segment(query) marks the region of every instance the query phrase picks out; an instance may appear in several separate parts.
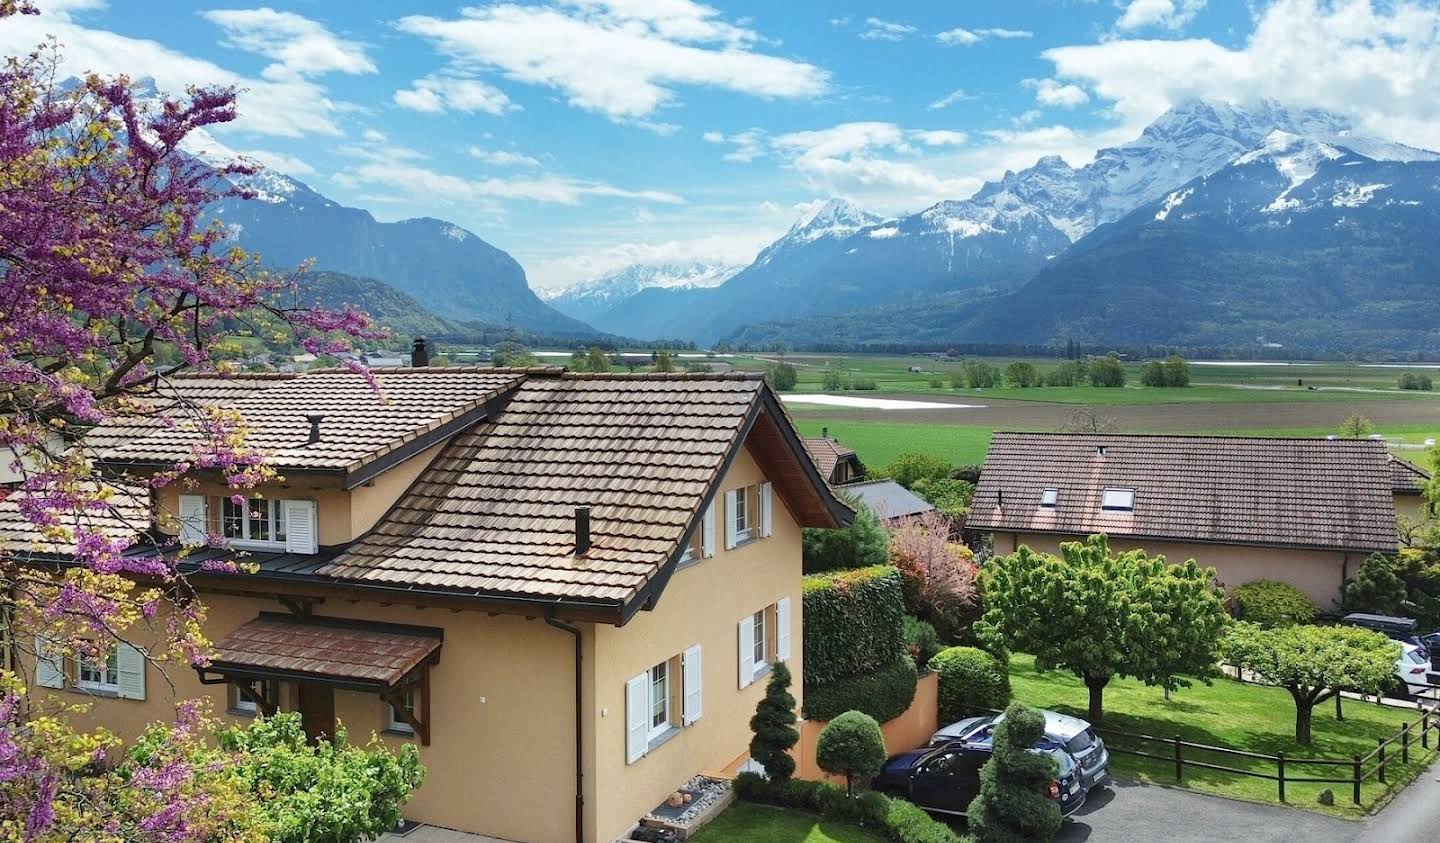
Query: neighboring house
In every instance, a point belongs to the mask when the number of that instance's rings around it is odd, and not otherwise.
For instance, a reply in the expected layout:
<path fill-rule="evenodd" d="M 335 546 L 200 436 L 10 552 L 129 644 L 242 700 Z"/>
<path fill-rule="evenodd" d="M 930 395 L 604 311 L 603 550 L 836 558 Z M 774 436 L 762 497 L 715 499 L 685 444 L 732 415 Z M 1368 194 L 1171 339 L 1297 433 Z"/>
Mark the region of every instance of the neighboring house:
<path fill-rule="evenodd" d="M 861 504 L 888 524 L 893 524 L 908 517 L 920 515 L 935 510 L 934 506 L 892 479 L 856 482 L 845 485 L 841 491 L 845 494 L 854 496 Z"/>
<path fill-rule="evenodd" d="M 847 484 L 861 480 L 865 475 L 865 468 L 854 451 L 828 435 L 828 428 L 822 428 L 821 437 L 804 438 L 804 445 L 827 482 L 833 485 Z"/>
<path fill-rule="evenodd" d="M 1397 514 L 1424 521 L 1430 518 L 1429 506 L 1424 497 L 1424 490 L 1431 477 L 1430 472 L 1404 459 L 1390 455 L 1390 464 L 1395 507 Z"/>
<path fill-rule="evenodd" d="M 131 738 L 148 722 L 173 716 L 174 701 L 204 696 L 224 718 L 240 722 L 260 711 L 298 711 L 311 737 L 333 734 L 341 724 L 362 742 L 374 730 L 390 743 L 415 742 L 429 772 L 404 813 L 418 822 L 533 843 L 615 840 L 693 774 L 742 764 L 769 665 L 784 659 L 801 676 L 801 527 L 838 527 L 853 515 L 820 477 L 772 390 L 757 376 L 571 374 L 557 368 L 503 369 L 453 367 L 377 370 L 378 396 L 360 375 L 337 369 L 260 377 L 177 379 L 189 397 L 239 410 L 282 477 L 235 502 L 218 476 L 199 474 L 194 488 L 162 487 L 154 494 L 155 529 L 197 545 L 221 535 L 259 571 L 227 574 L 206 563 L 234 558 L 231 550 L 201 546 L 181 563 L 207 606 L 205 630 L 217 653 L 203 670 L 145 664 L 143 633 L 97 664 L 53 657 L 38 640 L 33 682 L 66 702 L 94 701 L 89 718 Z M 106 467 L 144 476 L 190 454 L 194 436 L 187 427 L 136 422 L 91 434 Z M 36 562 L 66 561 L 38 545 L 21 554 Z M 160 541 L 133 548 L 135 554 L 175 553 Z"/>
<path fill-rule="evenodd" d="M 1287 582 L 1307 592 L 1324 609 L 1337 603 L 1342 583 L 1371 552 L 1395 553 L 1398 545 L 1390 459 L 1382 442 L 1351 440 L 1138 435 L 999 433 L 993 435 L 966 525 L 968 529 L 994 532 L 996 553 L 1007 553 L 1022 545 L 1053 553 L 1061 542 L 1105 532 L 1116 549 L 1141 548 L 1175 562 L 1191 559 L 1217 569 L 1217 579 L 1228 588 L 1262 578 Z"/>

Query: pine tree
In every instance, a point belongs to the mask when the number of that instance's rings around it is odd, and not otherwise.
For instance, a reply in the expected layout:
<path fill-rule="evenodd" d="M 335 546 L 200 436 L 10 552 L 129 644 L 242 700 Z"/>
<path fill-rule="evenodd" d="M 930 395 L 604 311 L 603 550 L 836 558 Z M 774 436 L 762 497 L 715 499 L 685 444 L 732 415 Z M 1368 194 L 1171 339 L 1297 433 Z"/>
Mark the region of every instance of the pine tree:
<path fill-rule="evenodd" d="M 778 662 L 773 667 L 764 698 L 758 703 L 755 715 L 751 718 L 750 726 L 754 734 L 750 744 L 750 757 L 762 765 L 773 784 L 784 782 L 793 775 L 796 765 L 788 750 L 798 742 L 799 734 L 795 727 L 796 719 L 795 711 L 796 701 L 789 691 L 792 679 L 785 662 Z"/>
<path fill-rule="evenodd" d="M 1048 754 L 1032 751 L 1032 746 L 1043 736 L 1044 716 L 1015 702 L 1008 709 L 993 738 L 993 753 L 980 772 L 980 792 L 969 807 L 968 822 L 974 837 L 983 843 L 1051 840 L 1061 827 L 1062 818 L 1058 804 L 1048 796 L 1049 785 L 1056 778 L 1057 762 Z"/>

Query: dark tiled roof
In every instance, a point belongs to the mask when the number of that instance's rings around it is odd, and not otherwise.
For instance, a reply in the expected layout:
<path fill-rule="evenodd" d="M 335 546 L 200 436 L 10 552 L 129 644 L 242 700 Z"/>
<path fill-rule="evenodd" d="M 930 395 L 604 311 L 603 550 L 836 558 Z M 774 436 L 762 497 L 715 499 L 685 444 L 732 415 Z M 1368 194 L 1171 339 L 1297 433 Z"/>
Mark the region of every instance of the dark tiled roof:
<path fill-rule="evenodd" d="M 1095 533 L 1215 543 L 1329 548 L 1360 551 L 1394 551 L 1397 546 L 1391 474 L 1384 443 L 1362 440 L 1080 434 L 1000 433 L 992 438 L 966 527 L 971 529 L 1080 535 Z M 1100 501 L 1104 488 L 1134 489 L 1133 512 L 1102 511 Z M 1058 489 L 1057 505 L 1051 509 L 1039 506 L 1045 488 Z"/>
<path fill-rule="evenodd" d="M 102 424 L 89 429 L 84 435 L 86 447 L 103 456 L 117 446 L 140 440 L 149 434 L 162 429 L 168 416 L 173 416 L 178 422 L 182 417 L 176 408 L 186 404 L 198 407 L 228 407 L 261 391 L 298 377 L 288 373 L 241 374 L 221 376 L 213 373 L 172 375 L 145 391 L 129 396 L 125 405 L 110 408 L 112 416 Z"/>
<path fill-rule="evenodd" d="M 893 480 L 876 480 L 847 484 L 839 488 L 842 493 L 855 495 L 863 505 L 882 519 L 901 518 L 935 510 L 934 506 L 905 488 Z"/>
<path fill-rule="evenodd" d="M 55 525 L 71 533 L 77 530 L 92 532 L 114 539 L 132 538 L 150 529 L 149 488 L 104 484 L 104 489 L 109 495 L 105 508 L 54 511 Z M 16 490 L 0 501 L 0 550 L 17 554 L 46 555 L 69 554 L 76 548 L 73 538 L 50 538 L 40 526 L 25 517 L 20 505 L 26 493 Z M 98 492 L 98 488 L 84 489 L 86 495 Z"/>
<path fill-rule="evenodd" d="M 1395 494 L 1421 495 L 1431 476 L 1430 472 L 1406 460 L 1391 455 L 1389 461 L 1391 470 L 1392 490 Z"/>
<path fill-rule="evenodd" d="M 220 673 L 230 670 L 313 678 L 322 681 L 366 684 L 389 688 L 438 652 L 442 644 L 441 631 L 415 627 L 351 622 L 334 618 L 317 618 L 307 621 L 265 612 L 254 620 L 247 622 L 216 643 L 211 667 Z"/>
<path fill-rule="evenodd" d="M 515 393 L 501 414 L 452 440 L 381 524 L 320 572 L 326 576 L 369 583 L 619 602 L 627 599 L 654 574 L 680 542 L 741 433 L 764 384 L 758 378 L 727 376 L 657 377 L 580 375 L 529 379 Z M 581 559 L 574 556 L 575 507 L 591 506 L 592 550 Z"/>
<path fill-rule="evenodd" d="M 838 464 L 844 459 L 854 459 L 856 455 L 855 451 L 828 437 L 810 437 L 803 440 L 807 451 L 815 462 L 822 477 L 828 482 L 834 482 L 835 471 Z"/>
<path fill-rule="evenodd" d="M 515 387 L 524 378 L 524 371 L 454 367 L 444 368 L 372 370 L 379 388 L 377 393 L 361 374 L 342 369 L 315 370 L 274 384 L 230 403 L 250 429 L 246 444 L 269 453 L 269 463 L 279 469 L 307 469 L 353 471 L 451 422 L 481 410 L 485 402 Z M 118 443 L 106 450 L 105 459 L 112 462 L 161 462 L 185 459 L 199 436 L 192 424 L 158 429 L 146 436 Z M 323 415 L 319 443 L 307 444 L 310 414 Z"/>

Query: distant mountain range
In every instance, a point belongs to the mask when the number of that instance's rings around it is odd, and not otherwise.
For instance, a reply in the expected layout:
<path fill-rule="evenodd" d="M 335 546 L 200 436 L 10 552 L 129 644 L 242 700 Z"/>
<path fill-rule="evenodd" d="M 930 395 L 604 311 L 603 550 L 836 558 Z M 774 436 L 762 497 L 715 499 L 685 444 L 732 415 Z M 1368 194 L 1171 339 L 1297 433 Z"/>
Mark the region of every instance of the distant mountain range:
<path fill-rule="evenodd" d="M 610 312 L 642 291 L 649 289 L 691 289 L 717 286 L 739 271 L 744 266 L 708 261 L 679 262 L 671 261 L 659 263 L 640 263 L 628 265 L 548 295 L 542 294 L 548 304 L 566 315 L 589 324 L 601 330 L 608 330 Z"/>

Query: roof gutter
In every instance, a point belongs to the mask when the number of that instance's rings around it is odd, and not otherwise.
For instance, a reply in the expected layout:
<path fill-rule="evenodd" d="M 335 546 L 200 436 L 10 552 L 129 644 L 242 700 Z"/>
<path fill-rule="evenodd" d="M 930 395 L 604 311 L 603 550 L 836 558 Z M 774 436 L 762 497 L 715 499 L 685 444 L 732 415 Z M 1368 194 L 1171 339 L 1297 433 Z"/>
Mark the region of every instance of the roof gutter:
<path fill-rule="evenodd" d="M 545 618 L 546 624 L 569 634 L 574 638 L 574 724 L 575 778 L 574 833 L 575 843 L 584 843 L 583 718 L 582 634 L 579 628 L 555 619 L 554 612 L 549 612 Z"/>

